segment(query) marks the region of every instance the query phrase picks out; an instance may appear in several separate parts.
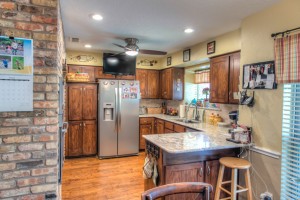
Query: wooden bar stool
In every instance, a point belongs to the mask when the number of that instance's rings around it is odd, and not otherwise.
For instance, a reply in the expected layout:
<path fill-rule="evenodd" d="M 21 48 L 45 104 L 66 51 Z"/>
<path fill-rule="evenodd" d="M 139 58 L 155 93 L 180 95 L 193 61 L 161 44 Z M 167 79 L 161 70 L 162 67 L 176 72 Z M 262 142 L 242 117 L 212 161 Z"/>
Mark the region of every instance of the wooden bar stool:
<path fill-rule="evenodd" d="M 252 164 L 248 161 L 243 159 L 231 157 L 224 157 L 219 160 L 220 164 L 218 179 L 217 183 L 215 196 L 214 200 L 220 200 L 220 195 L 221 190 L 225 192 L 230 195 L 230 197 L 222 198 L 221 200 L 236 200 L 237 196 L 237 194 L 243 192 L 247 192 L 247 200 L 252 200 L 252 192 L 250 178 L 250 172 L 249 170 Z M 237 174 L 239 169 L 241 170 L 245 170 L 245 179 L 246 187 L 243 187 L 237 184 Z M 223 182 L 223 178 L 224 172 L 225 167 L 231 168 L 232 170 L 231 180 Z M 228 184 L 231 183 L 231 192 L 222 187 L 223 184 Z M 239 190 L 236 189 L 238 188 Z"/>

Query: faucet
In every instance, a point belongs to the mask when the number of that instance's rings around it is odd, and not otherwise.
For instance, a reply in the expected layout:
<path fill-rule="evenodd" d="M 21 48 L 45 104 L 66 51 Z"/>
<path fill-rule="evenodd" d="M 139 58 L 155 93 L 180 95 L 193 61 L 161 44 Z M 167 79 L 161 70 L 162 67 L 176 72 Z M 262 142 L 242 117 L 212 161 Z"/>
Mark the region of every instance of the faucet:
<path fill-rule="evenodd" d="M 191 105 L 194 105 L 195 107 L 195 113 L 192 115 L 194 115 L 194 119 L 198 121 L 199 121 L 200 117 L 198 114 L 198 108 L 196 103 L 191 102 L 188 106 L 188 107 L 185 114 L 186 118 L 187 121 L 188 119 L 188 113 Z"/>

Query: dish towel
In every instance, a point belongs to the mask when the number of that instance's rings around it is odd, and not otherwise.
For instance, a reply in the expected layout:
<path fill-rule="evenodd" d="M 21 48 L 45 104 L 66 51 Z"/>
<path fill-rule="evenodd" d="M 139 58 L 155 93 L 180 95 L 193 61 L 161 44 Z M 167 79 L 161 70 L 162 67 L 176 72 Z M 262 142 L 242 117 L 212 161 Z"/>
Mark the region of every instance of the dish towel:
<path fill-rule="evenodd" d="M 146 179 L 150 179 L 152 177 L 154 164 L 154 158 L 148 155 L 147 155 L 144 162 L 143 171 L 143 178 Z"/>

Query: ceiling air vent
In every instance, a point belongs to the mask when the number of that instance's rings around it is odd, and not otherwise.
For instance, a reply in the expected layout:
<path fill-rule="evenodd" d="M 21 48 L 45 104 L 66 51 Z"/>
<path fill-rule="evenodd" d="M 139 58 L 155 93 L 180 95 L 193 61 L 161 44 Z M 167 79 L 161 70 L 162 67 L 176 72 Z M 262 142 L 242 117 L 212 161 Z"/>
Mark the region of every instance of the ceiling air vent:
<path fill-rule="evenodd" d="M 70 37 L 70 39 L 68 39 L 72 42 L 77 43 L 79 42 L 79 38 L 74 37 Z"/>

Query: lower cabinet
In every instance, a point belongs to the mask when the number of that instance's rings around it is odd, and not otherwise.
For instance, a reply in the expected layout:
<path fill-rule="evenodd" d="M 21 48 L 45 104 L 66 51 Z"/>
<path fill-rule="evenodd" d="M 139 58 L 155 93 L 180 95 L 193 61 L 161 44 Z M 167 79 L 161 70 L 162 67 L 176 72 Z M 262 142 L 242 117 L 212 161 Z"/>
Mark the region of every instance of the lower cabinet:
<path fill-rule="evenodd" d="M 155 134 L 163 134 L 164 132 L 164 120 L 156 119 L 155 122 Z"/>
<path fill-rule="evenodd" d="M 66 156 L 72 157 L 73 156 L 78 156 L 95 155 L 97 152 L 97 132 L 96 123 L 95 119 L 90 121 L 70 121 L 68 131 L 66 136 L 67 136 L 68 143 L 66 151 Z"/>
<path fill-rule="evenodd" d="M 194 163 L 182 164 L 176 165 L 166 166 L 165 170 L 165 176 L 166 184 L 170 183 L 183 182 L 201 182 L 210 183 L 213 187 L 213 191 L 210 196 L 210 200 L 214 199 L 216 184 L 217 186 L 217 182 L 219 170 L 219 160 L 210 160 L 208 161 L 198 162 Z M 193 199 L 202 199 L 200 198 L 196 198 L 197 195 L 191 194 L 181 194 L 179 195 L 173 195 L 165 199 L 168 200 L 172 200 Z M 225 169 L 224 177 L 223 181 L 230 180 L 230 171 Z M 221 197 L 224 198 L 225 194 L 222 193 Z"/>
<path fill-rule="evenodd" d="M 144 150 L 145 148 L 145 138 L 144 140 L 143 135 L 152 134 L 154 133 L 154 118 L 140 118 L 139 123 L 139 138 L 140 136 L 139 144 L 139 148 L 140 150 Z"/>
<path fill-rule="evenodd" d="M 197 163 L 193 163 L 177 165 L 166 166 L 166 170 L 165 177 L 166 184 L 182 182 L 204 182 L 205 178 L 204 173 L 204 162 L 195 162 Z M 202 199 L 197 197 L 198 194 L 178 194 L 176 195 L 171 195 L 165 198 L 165 200 L 174 200 L 193 199 Z"/>

